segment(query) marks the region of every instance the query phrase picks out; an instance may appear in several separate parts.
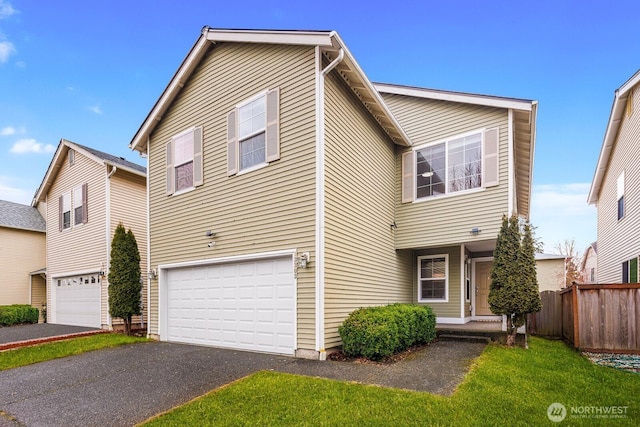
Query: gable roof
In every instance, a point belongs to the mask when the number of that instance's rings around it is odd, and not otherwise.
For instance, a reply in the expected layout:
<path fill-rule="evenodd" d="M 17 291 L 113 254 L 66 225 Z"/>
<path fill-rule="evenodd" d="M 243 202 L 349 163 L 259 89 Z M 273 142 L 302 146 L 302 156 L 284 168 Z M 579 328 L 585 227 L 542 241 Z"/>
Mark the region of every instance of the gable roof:
<path fill-rule="evenodd" d="M 356 94 L 363 104 L 392 140 L 397 144 L 408 146 L 411 145 L 408 137 L 353 57 L 342 40 L 335 31 L 252 30 L 220 29 L 204 27 L 199 37 L 134 136 L 129 145 L 130 149 L 145 153 L 149 137 L 169 107 L 207 52 L 221 42 L 255 43 L 318 46 L 329 61 L 341 59 L 335 68 L 349 86 Z"/>
<path fill-rule="evenodd" d="M 615 91 L 614 98 L 608 123 L 606 129 L 604 138 L 587 201 L 590 205 L 597 203 L 602 184 L 609 162 L 611 154 L 615 145 L 619 129 L 621 124 L 629 94 L 632 88 L 640 82 L 640 69 L 634 75 Z"/>
<path fill-rule="evenodd" d="M 146 168 L 122 158 L 63 139 L 61 139 L 54 155 L 41 184 L 36 192 L 31 206 L 35 206 L 38 202 L 43 201 L 51 186 L 66 157 L 66 153 L 71 149 L 76 151 L 100 165 L 111 166 L 124 170 L 139 176 L 146 177 Z"/>
<path fill-rule="evenodd" d="M 2 200 L 0 200 L 0 227 L 12 228 L 33 231 L 42 232 L 46 232 L 46 224 L 44 219 L 38 210 L 34 207 Z"/>
<path fill-rule="evenodd" d="M 534 155 L 536 136 L 536 126 L 538 102 L 533 100 L 467 93 L 381 83 L 375 83 L 374 87 L 382 93 L 408 96 L 433 100 L 445 101 L 507 109 L 512 112 L 512 120 L 511 127 L 514 143 L 514 160 L 516 184 L 517 206 L 517 213 L 529 218 L 533 178 Z"/>

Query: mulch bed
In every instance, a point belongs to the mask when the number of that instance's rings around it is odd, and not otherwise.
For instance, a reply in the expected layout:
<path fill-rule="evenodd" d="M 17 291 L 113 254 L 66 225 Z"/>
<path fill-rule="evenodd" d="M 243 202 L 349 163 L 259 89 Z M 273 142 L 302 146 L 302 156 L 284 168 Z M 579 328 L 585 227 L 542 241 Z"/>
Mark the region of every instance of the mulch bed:
<path fill-rule="evenodd" d="M 372 360 L 362 356 L 360 357 L 354 357 L 346 355 L 341 349 L 333 352 L 327 355 L 327 360 L 342 362 L 347 362 L 365 364 L 387 365 L 396 363 L 407 358 L 415 353 L 424 349 L 429 346 L 429 343 L 412 346 L 401 352 L 396 353 L 379 360 Z"/>

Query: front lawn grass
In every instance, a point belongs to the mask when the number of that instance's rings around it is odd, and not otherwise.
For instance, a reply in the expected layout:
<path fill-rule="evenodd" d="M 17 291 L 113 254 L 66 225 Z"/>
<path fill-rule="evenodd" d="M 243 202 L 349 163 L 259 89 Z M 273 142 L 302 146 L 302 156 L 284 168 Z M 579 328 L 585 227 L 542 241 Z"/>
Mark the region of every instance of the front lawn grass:
<path fill-rule="evenodd" d="M 529 350 L 509 349 L 499 345 L 490 345 L 476 361 L 463 382 L 452 397 L 307 377 L 289 374 L 263 371 L 210 393 L 172 411 L 151 420 L 148 426 L 209 425 L 221 426 L 238 425 L 365 425 L 422 425 L 498 426 L 505 425 L 554 425 L 547 417 L 547 408 L 553 402 L 563 403 L 569 413 L 563 424 L 576 425 L 637 425 L 640 421 L 640 405 L 636 397 L 640 394 L 640 375 L 594 365 L 562 342 L 531 337 Z M 591 407 L 628 406 L 625 419 L 585 418 L 571 418 L 571 407 Z"/>
<path fill-rule="evenodd" d="M 74 355 L 105 348 L 113 347 L 121 345 L 149 341 L 145 338 L 140 338 L 113 333 L 104 333 L 85 337 L 74 338 L 67 340 L 46 343 L 34 346 L 19 348 L 5 351 L 0 353 L 0 371 L 14 368 L 40 362 Z"/>

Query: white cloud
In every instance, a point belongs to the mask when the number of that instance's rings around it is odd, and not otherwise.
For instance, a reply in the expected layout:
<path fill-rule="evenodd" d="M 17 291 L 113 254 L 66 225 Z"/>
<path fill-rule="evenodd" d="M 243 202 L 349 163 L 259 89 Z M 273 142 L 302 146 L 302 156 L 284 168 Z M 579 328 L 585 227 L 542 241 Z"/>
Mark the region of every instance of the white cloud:
<path fill-rule="evenodd" d="M 15 154 L 36 153 L 38 154 L 43 153 L 52 153 L 55 149 L 54 145 L 38 143 L 35 139 L 30 138 L 28 139 L 20 139 L 11 147 L 10 152 Z"/>
<path fill-rule="evenodd" d="M 4 0 L 0 0 L 0 19 L 4 19 L 9 17 L 11 16 L 17 12 L 12 6 L 9 2 L 5 2 Z"/>
<path fill-rule="evenodd" d="M 101 108 L 97 105 L 94 105 L 96 106 L 89 107 L 89 110 L 96 114 L 100 115 L 104 113 L 102 112 Z"/>
<path fill-rule="evenodd" d="M 26 68 L 26 63 L 23 61 L 18 61 L 14 64 L 18 67 L 21 68 Z"/>
<path fill-rule="evenodd" d="M 15 53 L 16 53 L 15 47 L 14 46 L 11 42 L 7 41 L 0 41 L 0 63 L 4 63 L 8 61 L 9 57 Z"/>
<path fill-rule="evenodd" d="M 567 183 L 569 184 L 546 185 L 538 185 L 533 188 L 531 212 L 531 223 L 537 227 L 536 233 L 545 245 L 545 252 L 551 252 L 556 244 L 561 243 L 565 240 L 574 239 L 579 252 L 596 239 L 596 208 L 587 204 L 587 197 L 590 187 L 590 183 Z"/>
<path fill-rule="evenodd" d="M 2 128 L 0 131 L 0 136 L 6 136 L 13 135 L 16 133 L 16 129 L 11 126 L 9 126 Z"/>
<path fill-rule="evenodd" d="M 30 204 L 32 200 L 33 196 L 33 191 L 29 190 L 23 189 L 16 187 L 11 183 L 16 180 L 6 176 L 0 176 L 0 199 L 3 200 L 10 201 L 15 203 Z"/>

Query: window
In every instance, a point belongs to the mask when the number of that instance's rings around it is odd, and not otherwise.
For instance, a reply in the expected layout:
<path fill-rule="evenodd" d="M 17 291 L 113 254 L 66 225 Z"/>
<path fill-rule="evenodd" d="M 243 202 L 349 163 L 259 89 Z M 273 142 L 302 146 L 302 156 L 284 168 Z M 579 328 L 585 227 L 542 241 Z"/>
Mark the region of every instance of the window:
<path fill-rule="evenodd" d="M 590 270 L 590 283 L 595 283 L 595 268 L 592 267 Z"/>
<path fill-rule="evenodd" d="M 60 229 L 62 230 L 67 229 L 71 227 L 71 193 L 66 193 L 61 196 L 60 200 L 61 218 L 61 224 Z"/>
<path fill-rule="evenodd" d="M 74 188 L 73 193 L 74 220 L 74 225 L 77 225 L 85 223 L 85 218 L 86 214 L 85 210 L 86 190 L 86 185 L 85 185 Z"/>
<path fill-rule="evenodd" d="M 72 149 L 70 149 L 68 153 L 68 156 L 69 166 L 73 166 L 75 162 L 75 151 Z"/>
<path fill-rule="evenodd" d="M 624 170 L 619 176 L 617 180 L 617 216 L 618 220 L 622 219 L 625 214 L 624 191 Z"/>
<path fill-rule="evenodd" d="M 453 137 L 444 141 L 429 144 L 403 154 L 402 165 L 403 169 L 402 202 L 408 202 L 418 199 L 424 199 L 479 188 L 494 186 L 499 184 L 498 165 L 498 129 L 494 128 L 483 132 L 476 132 L 471 134 Z"/>
<path fill-rule="evenodd" d="M 202 127 L 193 127 L 176 135 L 167 143 L 166 152 L 166 183 L 167 195 L 183 192 L 194 188 L 203 184 L 203 148 Z"/>
<path fill-rule="evenodd" d="M 446 302 L 448 299 L 448 255 L 437 255 L 435 256 L 426 256 L 418 257 L 418 300 L 422 302 Z"/>
<path fill-rule="evenodd" d="M 252 170 L 260 167 L 280 158 L 279 137 L 279 91 L 277 88 L 260 94 L 240 104 L 228 114 L 227 123 L 228 140 L 227 161 L 227 173 L 230 177 L 240 172 Z"/>
<path fill-rule="evenodd" d="M 87 185 L 86 183 L 76 187 L 70 192 L 65 193 L 59 197 L 59 230 L 61 231 L 71 228 L 72 226 L 77 226 L 88 222 Z"/>
<path fill-rule="evenodd" d="M 626 107 L 626 115 L 627 117 L 631 116 L 633 112 L 633 107 L 634 91 L 632 88 L 628 93 Z"/>
<path fill-rule="evenodd" d="M 622 283 L 638 283 L 638 256 L 631 259 L 622 263 Z"/>

